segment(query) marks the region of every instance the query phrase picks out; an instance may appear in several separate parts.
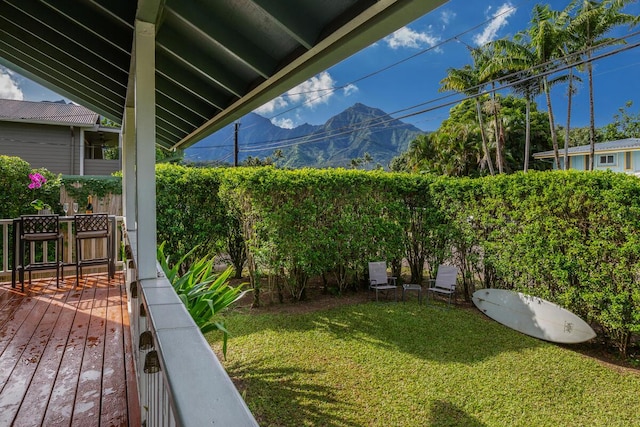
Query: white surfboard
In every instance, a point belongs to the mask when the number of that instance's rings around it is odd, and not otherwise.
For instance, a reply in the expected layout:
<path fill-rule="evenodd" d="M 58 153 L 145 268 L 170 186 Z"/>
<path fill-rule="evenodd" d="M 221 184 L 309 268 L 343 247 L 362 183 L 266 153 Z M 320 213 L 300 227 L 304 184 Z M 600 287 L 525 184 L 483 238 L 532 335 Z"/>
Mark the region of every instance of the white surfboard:
<path fill-rule="evenodd" d="M 579 343 L 593 339 L 597 335 L 588 324 L 575 314 L 555 304 L 540 298 L 512 291 L 500 289 L 482 289 L 475 292 L 472 299 L 477 308 L 491 318 L 506 326 L 528 335 L 548 341 L 559 343 Z"/>

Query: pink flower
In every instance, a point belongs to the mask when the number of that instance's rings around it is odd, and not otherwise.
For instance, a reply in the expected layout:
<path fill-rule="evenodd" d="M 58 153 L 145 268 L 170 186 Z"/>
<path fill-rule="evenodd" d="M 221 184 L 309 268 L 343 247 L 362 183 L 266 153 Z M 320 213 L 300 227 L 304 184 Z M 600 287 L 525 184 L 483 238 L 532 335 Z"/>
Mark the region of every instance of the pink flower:
<path fill-rule="evenodd" d="M 39 173 L 35 173 L 33 174 L 29 174 L 29 178 L 31 179 L 31 183 L 28 186 L 29 189 L 33 189 L 40 188 L 47 181 L 45 177 Z"/>

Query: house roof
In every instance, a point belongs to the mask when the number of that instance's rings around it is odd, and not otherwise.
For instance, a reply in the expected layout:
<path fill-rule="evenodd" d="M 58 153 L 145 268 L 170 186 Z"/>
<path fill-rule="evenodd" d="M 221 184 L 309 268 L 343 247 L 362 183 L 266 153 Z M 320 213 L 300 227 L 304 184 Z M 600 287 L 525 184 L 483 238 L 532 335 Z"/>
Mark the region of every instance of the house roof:
<path fill-rule="evenodd" d="M 594 144 L 595 153 L 627 151 L 640 150 L 640 138 L 629 138 L 613 141 L 603 142 Z M 584 146 L 569 147 L 568 152 L 569 156 L 589 154 L 590 150 L 590 145 L 582 145 Z M 550 158 L 554 158 L 554 150 L 549 151 L 534 153 L 533 157 L 537 159 Z M 559 151 L 563 154 L 563 148 Z"/>
<path fill-rule="evenodd" d="M 0 99 L 0 121 L 6 121 L 62 125 L 69 125 L 83 127 L 92 127 L 98 123 L 99 115 L 82 106 L 56 102 L 36 102 L 4 99 Z"/>
<path fill-rule="evenodd" d="M 122 122 L 125 107 L 134 106 L 133 62 L 135 47 L 133 42 L 136 22 L 155 24 L 156 128 L 157 144 L 165 148 L 185 148 L 356 52 L 441 5 L 447 0 L 215 0 L 96 0 L 79 2 L 71 0 L 44 0 L 36 2 L 5 2 L 0 10 L 0 63 L 118 123 Z"/>

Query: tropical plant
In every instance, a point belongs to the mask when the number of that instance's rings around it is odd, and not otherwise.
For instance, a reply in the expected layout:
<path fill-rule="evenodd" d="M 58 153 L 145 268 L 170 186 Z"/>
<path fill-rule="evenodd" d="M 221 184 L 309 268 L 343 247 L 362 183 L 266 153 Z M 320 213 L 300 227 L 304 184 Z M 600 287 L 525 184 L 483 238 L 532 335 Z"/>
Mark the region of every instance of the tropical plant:
<path fill-rule="evenodd" d="M 610 141 L 629 138 L 640 138 L 640 112 L 634 114 L 628 111 L 632 106 L 634 102 L 628 101 L 624 107 L 619 108 L 617 113 L 613 116 L 614 121 L 600 129 L 601 136 L 604 141 Z"/>
<path fill-rule="evenodd" d="M 165 256 L 164 249 L 165 241 L 157 247 L 157 257 L 164 273 L 202 333 L 218 330 L 223 333 L 223 354 L 226 358 L 227 342 L 229 333 L 223 321 L 216 320 L 218 314 L 243 297 L 247 291 L 242 290 L 243 284 L 233 287 L 227 283 L 233 271 L 233 267 L 229 267 L 222 274 L 217 274 L 213 271 L 214 259 L 206 257 L 200 258 L 190 264 L 184 275 L 179 273 L 180 267 L 185 260 L 190 257 L 196 248 L 183 255 L 173 266 L 169 266 L 169 256 Z"/>
<path fill-rule="evenodd" d="M 586 56 L 586 65 L 588 78 L 590 123 L 590 157 L 589 170 L 593 170 L 595 151 L 595 141 L 596 137 L 594 107 L 593 76 L 593 67 L 591 59 L 595 51 L 616 44 L 625 43 L 624 40 L 606 37 L 615 28 L 622 25 L 637 25 L 640 21 L 640 17 L 620 12 L 632 0 L 607 0 L 600 2 L 589 0 L 582 0 L 579 5 L 575 17 L 568 26 L 569 33 L 574 34 L 581 41 L 583 50 Z"/>
<path fill-rule="evenodd" d="M 536 62 L 535 53 L 530 46 L 524 39 L 522 33 L 515 35 L 514 40 L 500 39 L 490 42 L 494 54 L 485 69 L 485 73 L 494 73 L 502 69 L 501 81 L 511 86 L 513 92 L 523 95 L 526 101 L 525 110 L 525 141 L 523 171 L 528 172 L 531 141 L 531 104 L 533 99 L 542 92 L 541 79 L 533 72 Z"/>
<path fill-rule="evenodd" d="M 562 56 L 563 38 L 565 34 L 560 27 L 561 23 L 558 18 L 558 13 L 554 11 L 547 5 L 536 4 L 534 7 L 531 21 L 526 33 L 530 45 L 535 55 L 535 62 L 538 73 L 544 73 L 554 67 L 553 61 Z M 560 169 L 558 142 L 551 100 L 551 87 L 556 83 L 563 81 L 564 77 L 549 79 L 547 75 L 543 74 L 542 81 L 542 88 L 546 98 L 550 129 L 554 153 L 554 160 L 557 169 Z"/>
<path fill-rule="evenodd" d="M 479 65 L 474 63 L 474 66 L 466 65 L 460 69 L 451 68 L 447 70 L 447 76 L 440 81 L 441 86 L 439 91 L 447 91 L 451 90 L 468 95 L 474 96 L 476 108 L 477 119 L 482 140 L 483 160 L 487 164 L 490 174 L 494 175 L 493 165 L 491 155 L 488 146 L 484 128 L 483 118 L 481 104 L 482 96 L 481 98 L 482 89 L 486 84 L 486 80 L 481 80 Z"/>

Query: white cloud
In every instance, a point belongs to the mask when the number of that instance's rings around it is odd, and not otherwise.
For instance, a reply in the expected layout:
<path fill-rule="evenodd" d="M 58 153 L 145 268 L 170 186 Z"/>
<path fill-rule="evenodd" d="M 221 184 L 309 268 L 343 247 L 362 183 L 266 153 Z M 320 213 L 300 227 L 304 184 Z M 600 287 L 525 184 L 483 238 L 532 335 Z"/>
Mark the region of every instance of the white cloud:
<path fill-rule="evenodd" d="M 274 118 L 270 120 L 274 125 L 280 127 L 280 128 L 291 129 L 295 127 L 295 125 L 292 119 L 288 118 L 282 118 L 280 119 Z"/>
<path fill-rule="evenodd" d="M 450 10 L 443 10 L 440 15 L 442 23 L 446 26 L 447 25 L 456 17 L 456 13 Z"/>
<path fill-rule="evenodd" d="M 0 98 L 5 99 L 23 100 L 24 96 L 22 91 L 19 87 L 17 82 L 13 77 L 13 72 L 6 68 L 0 66 Z"/>
<path fill-rule="evenodd" d="M 411 48 L 434 47 L 440 40 L 440 39 L 425 32 L 417 32 L 405 26 L 390 35 L 384 39 L 391 49 L 397 49 L 402 47 Z"/>
<path fill-rule="evenodd" d="M 279 109 L 284 108 L 288 105 L 287 101 L 281 96 L 270 101 L 258 108 L 253 111 L 257 113 L 265 115 L 270 114 L 274 112 Z"/>
<path fill-rule="evenodd" d="M 356 85 L 352 84 L 349 84 L 343 88 L 343 92 L 345 96 L 348 96 L 359 91 L 359 89 Z"/>
<path fill-rule="evenodd" d="M 508 24 L 508 18 L 516 12 L 516 8 L 512 4 L 507 2 L 501 5 L 491 17 L 493 18 L 487 25 L 482 33 L 476 34 L 473 38 L 474 43 L 478 46 L 481 46 L 495 39 L 499 30 L 503 27 Z"/>
<path fill-rule="evenodd" d="M 324 71 L 288 91 L 282 95 L 254 110 L 258 114 L 268 115 L 288 107 L 296 105 L 302 107 L 312 109 L 317 105 L 324 103 L 328 103 L 330 98 L 335 94 L 335 82 L 328 71 Z M 345 87 L 345 94 L 348 94 Z"/>
<path fill-rule="evenodd" d="M 323 103 L 327 103 L 334 93 L 335 82 L 331 76 L 327 71 L 325 71 L 311 78 L 290 90 L 286 94 L 292 103 L 297 103 L 302 102 L 307 106 L 311 108 L 316 105 Z"/>

